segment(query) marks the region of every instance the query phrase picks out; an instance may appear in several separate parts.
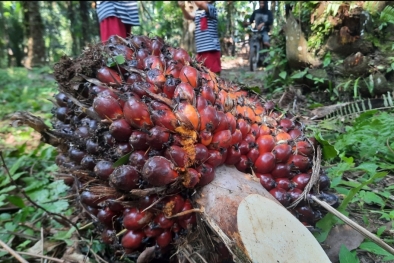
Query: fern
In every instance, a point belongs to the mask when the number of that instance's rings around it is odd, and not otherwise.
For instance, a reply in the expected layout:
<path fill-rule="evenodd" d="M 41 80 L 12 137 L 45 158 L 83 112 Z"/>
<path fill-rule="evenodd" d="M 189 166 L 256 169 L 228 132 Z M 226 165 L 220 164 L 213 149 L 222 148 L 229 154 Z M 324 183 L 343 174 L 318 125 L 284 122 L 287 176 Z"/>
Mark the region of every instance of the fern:
<path fill-rule="evenodd" d="M 394 7 L 390 6 L 386 6 L 382 11 L 380 15 L 380 19 L 382 23 L 390 23 L 394 24 Z"/>

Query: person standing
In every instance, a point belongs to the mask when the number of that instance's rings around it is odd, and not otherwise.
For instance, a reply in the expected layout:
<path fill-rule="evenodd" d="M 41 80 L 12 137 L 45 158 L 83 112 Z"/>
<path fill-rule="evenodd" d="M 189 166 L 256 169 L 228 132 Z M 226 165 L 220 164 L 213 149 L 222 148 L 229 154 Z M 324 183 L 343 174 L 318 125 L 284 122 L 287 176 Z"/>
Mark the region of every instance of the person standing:
<path fill-rule="evenodd" d="M 124 38 L 128 37 L 131 33 L 131 26 L 140 26 L 139 17 L 138 5 L 137 1 L 97 1 L 97 13 L 99 21 L 100 27 L 100 31 L 101 41 L 105 43 L 111 35 L 118 35 Z"/>
<path fill-rule="evenodd" d="M 203 62 L 204 66 L 216 74 L 220 75 L 221 69 L 221 56 L 220 43 L 218 35 L 218 21 L 217 10 L 214 4 L 215 1 L 194 1 L 198 9 L 192 14 L 186 10 L 184 1 L 178 1 L 178 5 L 181 7 L 184 17 L 189 20 L 194 20 L 196 28 L 195 31 L 195 41 L 197 53 L 196 57 L 198 61 Z"/>
<path fill-rule="evenodd" d="M 273 23 L 273 16 L 272 12 L 268 9 L 268 1 L 259 1 L 259 9 L 254 10 L 249 20 L 249 22 L 246 21 L 245 26 L 249 25 L 255 22 L 255 29 L 261 31 L 262 35 L 263 43 L 268 47 L 270 47 L 270 38 L 268 34 L 270 30 Z"/>

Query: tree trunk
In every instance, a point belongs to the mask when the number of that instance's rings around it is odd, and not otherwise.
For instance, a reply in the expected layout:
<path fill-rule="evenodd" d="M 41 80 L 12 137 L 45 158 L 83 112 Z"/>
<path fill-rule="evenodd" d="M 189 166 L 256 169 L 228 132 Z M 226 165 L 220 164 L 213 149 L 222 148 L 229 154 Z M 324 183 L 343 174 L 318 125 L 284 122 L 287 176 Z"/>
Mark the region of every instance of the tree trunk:
<path fill-rule="evenodd" d="M 180 46 L 186 50 L 190 52 L 195 53 L 196 52 L 195 43 L 195 25 L 194 21 L 184 19 L 183 24 L 183 29 L 182 38 L 180 42 Z M 189 12 L 189 13 L 193 13 L 197 8 L 195 5 L 188 2 L 185 2 L 186 6 L 186 10 L 190 11 Z"/>
<path fill-rule="evenodd" d="M 44 31 L 44 27 L 42 19 L 39 10 L 39 6 L 40 2 L 32 1 L 24 1 L 23 6 L 25 10 L 25 19 L 26 31 L 28 35 L 28 53 L 24 65 L 29 68 L 39 66 L 45 65 L 45 52 Z"/>
<path fill-rule="evenodd" d="M 72 54 L 74 55 L 78 54 L 80 49 L 79 40 L 77 36 L 77 24 L 74 7 L 73 6 L 73 1 L 68 1 L 67 4 L 67 18 L 69 19 L 70 23 L 70 31 L 72 39 Z"/>
<path fill-rule="evenodd" d="M 89 1 L 79 1 L 79 11 L 80 21 L 82 26 L 81 29 L 82 33 L 81 40 L 82 47 L 85 47 L 90 41 L 90 36 L 89 32 L 91 32 L 91 25 L 88 13 L 89 11 Z"/>

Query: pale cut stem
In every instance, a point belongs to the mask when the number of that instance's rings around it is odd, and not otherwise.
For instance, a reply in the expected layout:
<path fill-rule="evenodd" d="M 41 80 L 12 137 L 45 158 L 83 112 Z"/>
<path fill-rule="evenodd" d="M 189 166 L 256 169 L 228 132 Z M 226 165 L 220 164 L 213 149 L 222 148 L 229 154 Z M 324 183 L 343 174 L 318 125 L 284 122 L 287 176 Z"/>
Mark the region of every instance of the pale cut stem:
<path fill-rule="evenodd" d="M 23 263 L 28 263 L 28 261 L 27 261 L 23 258 L 15 251 L 5 243 L 1 240 L 0 239 L 0 244 L 4 249 L 5 250 L 8 252 L 20 262 Z"/>
<path fill-rule="evenodd" d="M 390 253 L 394 255 L 394 249 L 377 236 L 344 215 L 324 201 L 322 201 L 315 196 L 310 197 L 320 205 L 343 221 L 354 229 L 361 234 L 366 237 L 370 239 L 378 245 Z"/>

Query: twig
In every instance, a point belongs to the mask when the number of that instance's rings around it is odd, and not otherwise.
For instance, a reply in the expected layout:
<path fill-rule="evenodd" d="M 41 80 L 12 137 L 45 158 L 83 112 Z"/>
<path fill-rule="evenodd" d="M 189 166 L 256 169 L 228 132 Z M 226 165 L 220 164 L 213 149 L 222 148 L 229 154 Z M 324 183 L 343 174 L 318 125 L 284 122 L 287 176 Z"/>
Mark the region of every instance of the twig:
<path fill-rule="evenodd" d="M 378 245 L 390 253 L 394 255 L 394 248 L 393 248 L 386 243 L 381 239 L 366 229 L 347 217 L 334 208 L 324 201 L 322 201 L 315 196 L 310 197 L 317 203 L 336 216 L 354 229 L 365 237 L 369 238 L 370 239 Z"/>
<path fill-rule="evenodd" d="M 75 228 L 80 236 L 82 236 L 77 225 L 72 222 L 67 218 L 59 214 L 50 212 L 46 209 L 32 200 L 25 192 L 15 181 L 12 177 L 6 164 L 3 156 L 3 152 L 1 150 L 0 153 L 0 157 L 3 164 L 2 166 L 3 166 L 5 170 L 11 181 L 27 200 L 32 204 L 37 207 L 41 209 L 50 215 L 54 216 L 55 217 L 59 217 L 67 222 Z"/>
<path fill-rule="evenodd" d="M 35 254 L 26 252 L 18 252 L 19 254 L 28 256 L 41 258 L 44 259 L 49 259 L 47 260 L 63 263 L 67 262 L 61 259 L 56 258 L 48 256 Z M 5 249 L 0 249 L 0 251 L 5 251 Z"/>
<path fill-rule="evenodd" d="M 11 248 L 0 239 L 0 244 L 4 249 L 5 250 L 8 252 L 20 262 L 23 263 L 28 263 L 25 259 L 21 257 L 18 253 Z"/>

